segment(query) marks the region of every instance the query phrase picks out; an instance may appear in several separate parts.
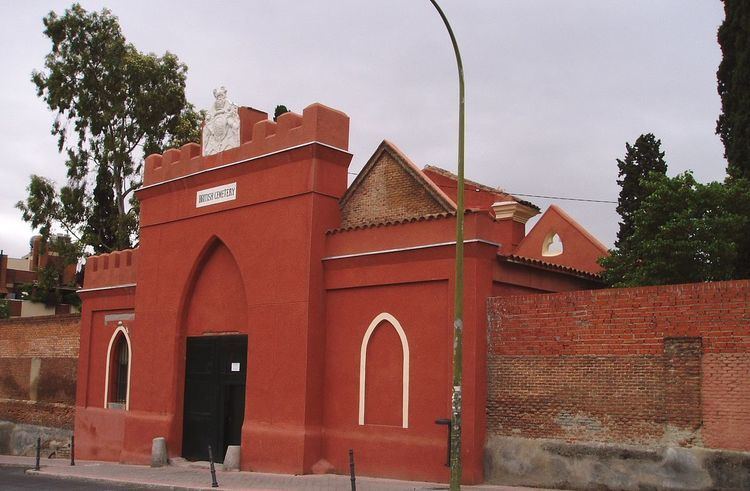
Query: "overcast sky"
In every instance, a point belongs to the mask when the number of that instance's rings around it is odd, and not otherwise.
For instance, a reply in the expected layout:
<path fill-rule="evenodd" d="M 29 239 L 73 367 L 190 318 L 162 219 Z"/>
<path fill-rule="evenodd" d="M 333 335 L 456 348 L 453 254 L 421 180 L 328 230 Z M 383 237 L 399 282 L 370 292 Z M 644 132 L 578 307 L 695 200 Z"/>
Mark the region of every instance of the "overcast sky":
<path fill-rule="evenodd" d="M 652 132 L 662 141 L 671 175 L 691 168 L 700 182 L 723 179 L 726 165 L 721 144 L 713 129 L 721 107 L 714 76 L 722 56 L 715 37 L 724 13 L 720 0 L 440 0 L 451 22 L 463 54 L 467 89 L 466 177 L 510 192 L 615 201 L 618 195 L 616 158 L 623 158 L 625 141 L 632 142 L 642 133 Z M 210 106 L 214 86 L 225 85 L 233 102 L 271 112 L 278 103 L 298 112 L 314 101 L 345 111 L 351 118 L 350 150 L 355 154 L 350 169 L 357 172 L 384 138 L 393 141 L 420 167 L 431 163 L 455 172 L 457 149 L 457 75 L 452 49 L 445 28 L 428 0 L 295 0 L 216 2 L 129 1 L 125 2 L 82 1 L 84 8 L 98 10 L 107 5 L 118 17 L 126 38 L 143 52 L 174 52 L 188 67 L 187 96 L 199 109 Z M 24 197 L 30 174 L 36 173 L 64 183 L 65 168 L 50 131 L 53 118 L 30 81 L 31 70 L 40 69 L 51 45 L 43 33 L 42 17 L 51 9 L 61 13 L 70 2 L 24 2 L 0 0 L 0 67 L 0 135 L 3 151 L 0 185 L 0 248 L 17 257 L 27 252 L 31 231 L 13 205 Z M 615 205 L 528 198 L 544 209 L 554 201 L 608 246 L 614 242 L 618 221 Z"/>

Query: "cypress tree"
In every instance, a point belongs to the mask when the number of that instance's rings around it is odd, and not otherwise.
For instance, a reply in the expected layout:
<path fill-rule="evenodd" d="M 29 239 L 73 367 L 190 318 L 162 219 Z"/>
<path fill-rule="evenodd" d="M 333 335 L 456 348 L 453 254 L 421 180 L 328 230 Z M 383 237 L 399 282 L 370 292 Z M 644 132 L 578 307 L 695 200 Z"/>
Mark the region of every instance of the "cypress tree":
<path fill-rule="evenodd" d="M 716 133 L 720 136 L 725 148 L 725 156 L 728 162 L 727 172 L 730 178 L 750 178 L 750 3 L 746 0 L 724 0 L 725 19 L 718 31 L 718 41 L 722 51 L 723 58 L 717 72 L 718 90 L 722 104 L 722 111 L 717 122 Z"/>
<path fill-rule="evenodd" d="M 635 230 L 634 217 L 648 193 L 648 189 L 644 186 L 644 182 L 652 172 L 666 175 L 667 165 L 664 159 L 664 153 L 660 148 L 661 143 L 652 133 L 640 135 L 633 145 L 626 143 L 626 154 L 624 159 L 617 159 L 619 174 L 618 183 L 621 187 L 616 210 L 621 217 L 620 226 L 615 244 L 617 248 L 622 248 L 628 238 L 632 236 Z"/>

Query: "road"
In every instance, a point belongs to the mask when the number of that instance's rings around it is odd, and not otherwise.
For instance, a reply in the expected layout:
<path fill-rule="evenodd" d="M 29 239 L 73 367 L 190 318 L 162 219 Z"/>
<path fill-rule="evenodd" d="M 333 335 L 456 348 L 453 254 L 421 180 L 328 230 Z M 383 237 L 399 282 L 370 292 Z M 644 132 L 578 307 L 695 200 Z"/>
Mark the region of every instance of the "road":
<path fill-rule="evenodd" d="M 88 490 L 109 491 L 132 490 L 145 490 L 150 488 L 121 485 L 102 484 L 101 482 L 95 482 L 72 479 L 62 479 L 43 476 L 26 474 L 25 471 L 28 467 L 13 466 L 0 466 L 0 489 L 4 490 L 27 490 L 31 489 L 38 490 L 42 489 L 47 490 Z"/>

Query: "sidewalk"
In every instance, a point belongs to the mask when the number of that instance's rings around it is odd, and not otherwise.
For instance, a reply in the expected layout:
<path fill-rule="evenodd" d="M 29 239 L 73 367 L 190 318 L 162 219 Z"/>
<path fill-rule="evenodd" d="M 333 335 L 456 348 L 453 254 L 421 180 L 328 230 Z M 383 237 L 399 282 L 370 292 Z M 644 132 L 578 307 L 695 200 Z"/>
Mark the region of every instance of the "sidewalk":
<path fill-rule="evenodd" d="M 76 461 L 76 466 L 70 466 L 66 459 L 42 459 L 40 471 L 30 470 L 26 472 L 64 479 L 81 479 L 105 483 L 129 484 L 156 489 L 181 490 L 211 490 L 211 477 L 208 468 L 203 468 L 198 464 L 188 464 L 172 465 L 160 468 L 151 468 L 147 466 L 116 464 L 108 462 Z M 217 480 L 221 489 L 283 490 L 324 490 L 349 491 L 351 486 L 349 477 L 340 475 L 306 475 L 302 476 L 271 474 L 252 472 L 225 472 L 217 469 Z M 358 491 L 378 491 L 435 490 L 448 489 L 447 484 L 404 481 L 362 477 L 357 477 L 356 486 Z M 34 458 L 8 456 L 0 455 L 0 465 L 26 466 L 31 470 L 34 466 Z M 461 487 L 468 491 L 520 491 L 533 489 L 528 488 L 501 486 L 480 485 Z"/>

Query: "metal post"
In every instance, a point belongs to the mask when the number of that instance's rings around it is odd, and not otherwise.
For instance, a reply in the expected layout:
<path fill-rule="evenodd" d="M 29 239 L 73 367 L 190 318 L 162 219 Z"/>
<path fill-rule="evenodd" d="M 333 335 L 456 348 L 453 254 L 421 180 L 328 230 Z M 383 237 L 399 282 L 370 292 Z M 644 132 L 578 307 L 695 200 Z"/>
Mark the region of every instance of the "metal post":
<path fill-rule="evenodd" d="M 37 439 L 36 449 L 35 470 L 38 471 L 40 470 L 40 459 L 41 443 L 41 439 L 39 436 Z"/>
<path fill-rule="evenodd" d="M 210 471 L 212 480 L 212 487 L 217 488 L 215 487 L 219 487 L 219 485 L 216 478 L 216 473 L 214 464 L 212 450 L 212 448 L 209 444 L 208 449 L 210 467 Z"/>
<path fill-rule="evenodd" d="M 450 467 L 451 463 L 451 419 L 447 418 L 442 418 L 435 420 L 435 424 L 439 425 L 443 425 L 447 426 L 448 430 L 447 435 L 447 455 L 445 467 Z"/>
<path fill-rule="evenodd" d="M 75 466 L 75 443 L 74 436 L 71 436 L 71 446 L 70 459 L 71 457 L 70 464 L 71 466 Z"/>
<path fill-rule="evenodd" d="M 459 79 L 459 124 L 458 147 L 458 167 L 456 225 L 456 250 L 455 267 L 454 312 L 453 359 L 453 374 L 451 428 L 451 471 L 450 490 L 455 491 L 460 490 L 460 486 L 462 470 L 461 453 L 462 395 L 462 347 L 463 325 L 463 301 L 464 279 L 463 271 L 464 239 L 464 154 L 465 113 L 464 106 L 465 93 L 463 67 L 459 49 L 454 34 L 446 16 L 435 0 L 429 0 L 438 12 L 448 31 L 453 46 L 456 59 Z"/>
<path fill-rule="evenodd" d="M 356 482 L 355 471 L 354 456 L 353 449 L 349 449 L 349 459 L 350 475 L 351 487 L 351 491 L 356 491 Z"/>

